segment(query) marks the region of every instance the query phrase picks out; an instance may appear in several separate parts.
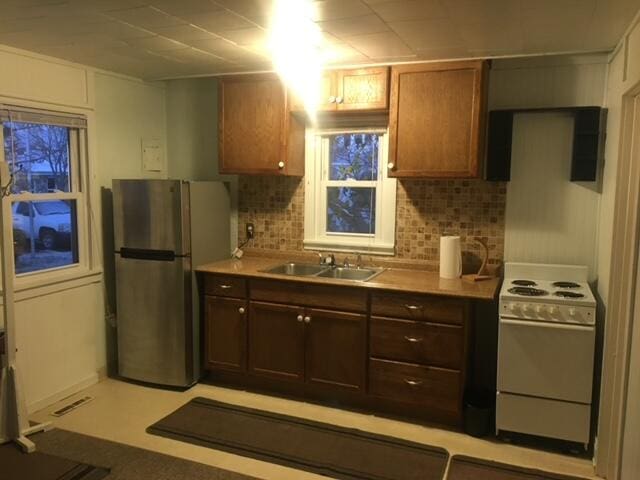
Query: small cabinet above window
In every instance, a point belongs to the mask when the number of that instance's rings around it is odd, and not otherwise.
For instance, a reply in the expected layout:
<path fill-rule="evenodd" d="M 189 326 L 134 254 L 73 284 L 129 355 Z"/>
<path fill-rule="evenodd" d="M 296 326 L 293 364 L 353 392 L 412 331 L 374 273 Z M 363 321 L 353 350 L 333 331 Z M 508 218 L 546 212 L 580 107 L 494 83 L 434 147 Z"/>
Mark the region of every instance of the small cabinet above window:
<path fill-rule="evenodd" d="M 218 80 L 219 106 L 219 124 L 219 172 L 223 174 L 253 174 L 302 176 L 304 172 L 304 125 L 289 112 L 287 90 L 275 74 L 252 74 L 223 77 Z"/>
<path fill-rule="evenodd" d="M 389 67 L 376 67 L 374 68 L 367 68 L 343 70 L 328 70 L 323 73 L 318 110 L 323 112 L 362 111 L 388 111 L 389 103 L 388 89 L 389 79 Z M 291 105 L 291 111 L 298 112 L 304 111 L 304 105 L 300 100 L 294 99 Z"/>

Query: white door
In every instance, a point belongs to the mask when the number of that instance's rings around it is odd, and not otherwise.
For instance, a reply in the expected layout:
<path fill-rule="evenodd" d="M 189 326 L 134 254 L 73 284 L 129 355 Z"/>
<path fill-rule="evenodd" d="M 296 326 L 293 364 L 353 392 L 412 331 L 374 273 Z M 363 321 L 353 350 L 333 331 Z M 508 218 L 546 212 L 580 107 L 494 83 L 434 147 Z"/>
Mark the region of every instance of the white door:
<path fill-rule="evenodd" d="M 636 283 L 635 304 L 632 327 L 632 333 L 629 374 L 622 451 L 622 459 L 621 480 L 636 480 L 640 471 L 640 263 L 636 275 Z M 634 130 L 632 144 L 632 161 L 640 163 L 640 96 L 635 97 Z"/>
<path fill-rule="evenodd" d="M 591 402 L 595 331 L 592 326 L 519 320 L 501 317 L 499 331 L 497 388 L 502 393 L 518 394 L 587 404 Z"/>

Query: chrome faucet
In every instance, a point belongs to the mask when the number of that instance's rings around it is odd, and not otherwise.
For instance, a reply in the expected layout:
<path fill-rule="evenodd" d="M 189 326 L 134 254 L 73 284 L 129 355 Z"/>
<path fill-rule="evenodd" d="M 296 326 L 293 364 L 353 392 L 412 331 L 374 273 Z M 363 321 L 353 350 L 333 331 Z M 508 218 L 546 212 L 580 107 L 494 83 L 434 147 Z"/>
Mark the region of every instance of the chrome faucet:
<path fill-rule="evenodd" d="M 362 257 L 361 253 L 357 253 L 356 260 L 356 268 L 359 269 L 362 267 Z"/>
<path fill-rule="evenodd" d="M 325 263 L 328 263 L 331 267 L 335 267 L 336 263 L 335 259 L 335 255 L 332 253 L 330 253 L 325 259 Z"/>
<path fill-rule="evenodd" d="M 351 266 L 350 262 L 349 261 L 349 257 L 346 256 L 344 259 L 343 263 L 343 267 L 346 268 L 350 268 Z"/>

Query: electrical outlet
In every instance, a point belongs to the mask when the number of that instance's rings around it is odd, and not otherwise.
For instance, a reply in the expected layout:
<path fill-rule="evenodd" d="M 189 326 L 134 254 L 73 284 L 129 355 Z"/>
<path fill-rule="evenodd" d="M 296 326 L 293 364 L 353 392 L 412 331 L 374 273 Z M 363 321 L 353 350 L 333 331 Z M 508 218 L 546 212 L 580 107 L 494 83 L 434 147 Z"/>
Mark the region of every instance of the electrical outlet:
<path fill-rule="evenodd" d="M 246 238 L 249 239 L 253 239 L 254 237 L 254 224 L 252 223 L 246 223 Z"/>

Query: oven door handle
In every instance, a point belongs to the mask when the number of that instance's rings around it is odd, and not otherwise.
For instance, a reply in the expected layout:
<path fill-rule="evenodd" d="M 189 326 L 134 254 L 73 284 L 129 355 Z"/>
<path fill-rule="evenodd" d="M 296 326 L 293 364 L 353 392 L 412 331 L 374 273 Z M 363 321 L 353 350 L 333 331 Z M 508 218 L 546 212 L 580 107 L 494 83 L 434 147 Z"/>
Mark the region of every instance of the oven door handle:
<path fill-rule="evenodd" d="M 563 323 L 556 323 L 520 320 L 515 320 L 504 318 L 500 318 L 500 324 L 519 326 L 548 328 L 566 330 L 590 331 L 594 330 L 594 325 L 588 326 L 575 324 Z"/>

